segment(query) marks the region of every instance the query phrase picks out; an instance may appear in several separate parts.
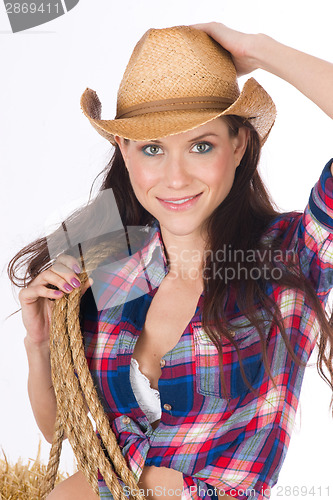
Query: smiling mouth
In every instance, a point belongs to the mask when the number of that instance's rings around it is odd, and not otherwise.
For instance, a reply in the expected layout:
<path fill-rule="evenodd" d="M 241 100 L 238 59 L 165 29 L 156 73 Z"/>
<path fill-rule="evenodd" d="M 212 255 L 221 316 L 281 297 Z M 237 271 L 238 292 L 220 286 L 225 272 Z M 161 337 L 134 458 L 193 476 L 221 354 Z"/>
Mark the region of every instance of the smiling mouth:
<path fill-rule="evenodd" d="M 166 203 L 180 205 L 185 203 L 201 195 L 203 193 L 199 193 L 199 194 L 184 198 L 178 198 L 160 199 L 159 197 L 159 200 L 164 202 Z"/>

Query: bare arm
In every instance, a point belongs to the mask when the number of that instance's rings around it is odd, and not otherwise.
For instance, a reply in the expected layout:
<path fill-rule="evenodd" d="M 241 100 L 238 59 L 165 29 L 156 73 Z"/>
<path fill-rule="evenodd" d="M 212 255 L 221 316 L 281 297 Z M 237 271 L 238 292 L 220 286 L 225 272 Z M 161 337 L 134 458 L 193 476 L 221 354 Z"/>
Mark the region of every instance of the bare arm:
<path fill-rule="evenodd" d="M 37 425 L 42 432 L 45 438 L 48 442 L 52 442 L 52 438 L 55 424 L 57 406 L 51 375 L 49 341 L 39 344 L 32 341 L 28 334 L 24 340 L 28 361 L 29 368 L 28 385 L 28 392 L 31 405 Z"/>
<path fill-rule="evenodd" d="M 42 272 L 25 288 L 20 291 L 19 297 L 22 308 L 22 318 L 27 334 L 24 341 L 28 359 L 29 370 L 28 383 L 28 394 L 37 425 L 48 442 L 52 442 L 57 408 L 56 400 L 52 382 L 51 371 L 49 341 L 49 334 L 53 304 L 49 299 L 56 299 L 71 291 L 75 287 L 81 286 L 78 277 L 72 268 L 79 263 L 72 257 L 62 254 L 51 268 Z M 90 278 L 82 287 L 82 295 L 93 282 Z M 59 290 L 53 290 L 47 287 L 48 283 L 56 286 Z"/>
<path fill-rule="evenodd" d="M 231 53 L 238 75 L 244 75 L 258 69 L 263 69 L 281 78 L 291 84 L 325 112 L 333 120 L 333 64 L 282 44 L 265 34 L 245 34 L 229 28 L 221 23 L 211 22 L 213 23 L 196 24 L 192 27 L 203 30 L 211 36 Z M 333 176 L 333 165 L 330 170 Z"/>
<path fill-rule="evenodd" d="M 264 34 L 245 34 L 232 29 L 220 23 L 212 22 L 213 23 L 196 24 L 192 26 L 206 32 L 231 53 L 239 76 L 249 73 L 259 68 L 267 71 L 283 79 L 291 84 L 322 109 L 327 115 L 333 119 L 333 100 L 332 96 L 333 82 L 333 64 L 287 46 Z"/>
<path fill-rule="evenodd" d="M 278 76 L 292 85 L 307 97 L 325 112 L 329 117 L 333 119 L 333 64 L 282 44 L 271 38 L 265 35 L 258 35 L 254 48 L 254 56 L 257 63 L 258 67 Z"/>

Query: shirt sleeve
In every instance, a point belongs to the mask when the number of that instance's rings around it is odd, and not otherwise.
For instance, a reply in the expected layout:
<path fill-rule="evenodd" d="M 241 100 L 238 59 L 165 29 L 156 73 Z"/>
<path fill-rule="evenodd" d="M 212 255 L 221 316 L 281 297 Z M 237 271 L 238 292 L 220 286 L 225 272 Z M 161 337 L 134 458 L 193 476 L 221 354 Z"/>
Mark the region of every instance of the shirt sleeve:
<path fill-rule="evenodd" d="M 333 160 L 332 158 L 324 168 L 317 183 L 316 183 L 311 191 L 309 201 L 303 215 L 300 220 L 298 228 L 297 241 L 296 246 L 299 258 L 300 266 L 304 274 L 312 283 L 321 302 L 325 304 L 330 292 L 333 287 L 333 178 L 330 170 Z"/>

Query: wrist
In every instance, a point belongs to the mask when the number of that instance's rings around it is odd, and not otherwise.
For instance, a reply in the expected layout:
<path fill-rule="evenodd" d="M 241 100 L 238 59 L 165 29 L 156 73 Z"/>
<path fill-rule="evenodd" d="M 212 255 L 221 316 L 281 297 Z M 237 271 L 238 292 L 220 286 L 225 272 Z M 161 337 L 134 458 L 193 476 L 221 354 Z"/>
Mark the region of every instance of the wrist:
<path fill-rule="evenodd" d="M 50 350 L 49 343 L 49 339 L 41 341 L 37 341 L 32 338 L 28 333 L 24 339 L 25 350 L 26 348 L 27 353 L 33 352 L 48 353 L 49 355 Z"/>
<path fill-rule="evenodd" d="M 248 55 L 252 58 L 257 69 L 269 70 L 270 55 L 271 55 L 274 43 L 277 43 L 274 39 L 263 33 L 252 35 L 252 39 L 251 44 L 249 44 L 251 54 Z"/>
<path fill-rule="evenodd" d="M 51 378 L 51 366 L 50 355 L 49 340 L 41 342 L 36 342 L 27 335 L 24 339 L 24 343 L 26 351 L 29 369 L 29 377 L 39 377 L 42 372 L 44 381 L 47 379 L 49 384 L 52 385 Z"/>

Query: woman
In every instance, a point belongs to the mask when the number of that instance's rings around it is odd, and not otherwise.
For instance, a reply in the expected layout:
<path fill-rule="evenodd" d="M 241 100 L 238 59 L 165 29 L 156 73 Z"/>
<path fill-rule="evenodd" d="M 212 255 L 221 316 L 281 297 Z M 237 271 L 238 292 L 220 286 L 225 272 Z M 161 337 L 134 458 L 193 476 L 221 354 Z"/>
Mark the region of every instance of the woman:
<path fill-rule="evenodd" d="M 333 334 L 324 310 L 333 281 L 333 160 L 326 165 L 303 213 L 280 214 L 274 210 L 256 169 L 262 147 L 275 121 L 275 106 L 266 92 L 251 78 L 239 94 L 236 77 L 260 67 L 290 82 L 332 118 L 333 65 L 282 45 L 266 35 L 246 35 L 216 23 L 148 31 L 136 46 L 119 89 L 116 120 L 100 120 L 100 103 L 94 92 L 87 89 L 81 100 L 83 110 L 96 130 L 116 146 L 101 191 L 112 188 L 126 236 L 125 245 L 131 250 L 125 259 L 115 231 L 113 260 L 99 267 L 82 290 L 81 317 L 87 360 L 117 439 L 140 488 L 148 498 L 267 498 L 277 480 L 288 446 L 306 363 L 320 335 L 319 369 L 324 362 L 329 371 L 333 390 L 332 346 Z M 37 422 L 46 439 L 51 442 L 57 407 L 51 381 L 48 338 L 52 301 L 80 286 L 79 275 L 84 260 L 60 246 L 59 231 L 47 241 L 43 239 L 22 250 L 9 264 L 12 280 L 18 260 L 30 253 L 24 288 L 20 292 L 23 320 L 27 333 L 25 341 L 29 363 L 29 395 Z M 80 471 L 55 488 L 48 498 L 98 498 Z M 103 210 L 81 211 L 71 221 L 73 241 L 83 241 L 82 234 L 94 230 L 98 216 L 107 221 L 112 213 L 107 205 Z M 100 497 L 112 498 L 100 476 Z M 52 266 L 49 260 L 59 254 Z"/>

